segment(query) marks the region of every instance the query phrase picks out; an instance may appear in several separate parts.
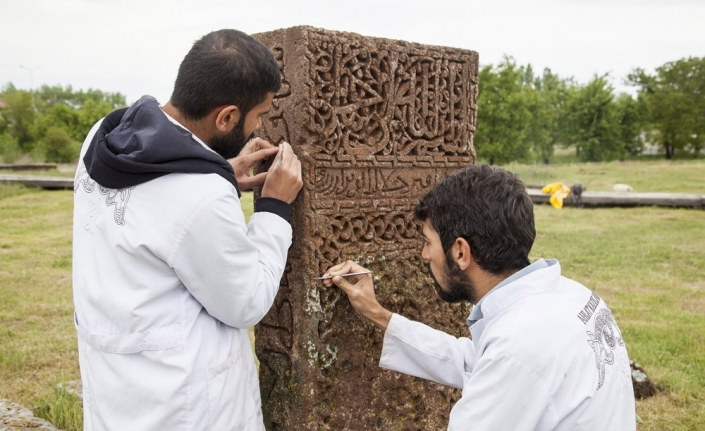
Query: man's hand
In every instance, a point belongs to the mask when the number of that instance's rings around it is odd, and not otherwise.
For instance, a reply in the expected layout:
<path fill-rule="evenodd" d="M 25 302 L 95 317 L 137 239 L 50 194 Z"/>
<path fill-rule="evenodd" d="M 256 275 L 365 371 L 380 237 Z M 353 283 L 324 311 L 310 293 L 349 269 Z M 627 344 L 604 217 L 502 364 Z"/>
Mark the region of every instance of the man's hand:
<path fill-rule="evenodd" d="M 275 198 L 291 204 L 296 197 L 303 184 L 301 169 L 301 163 L 293 151 L 291 145 L 286 142 L 282 142 L 279 147 L 279 153 L 266 174 L 266 178 L 262 190 L 261 196 Z"/>
<path fill-rule="evenodd" d="M 371 321 L 385 331 L 393 314 L 381 306 L 378 302 L 375 295 L 373 281 L 373 274 L 369 274 L 346 277 L 339 277 L 343 274 L 368 271 L 367 269 L 351 261 L 347 261 L 343 263 L 329 268 L 324 275 L 333 277 L 331 278 L 322 280 L 323 284 L 330 287 L 334 284 L 343 290 L 347 295 L 351 304 L 359 314 Z"/>
<path fill-rule="evenodd" d="M 252 138 L 240 152 L 238 156 L 229 161 L 234 171 L 236 179 L 241 190 L 250 190 L 254 187 L 261 186 L 265 181 L 268 172 L 263 172 L 254 176 L 250 176 L 250 170 L 256 162 L 267 159 L 279 152 L 279 148 L 260 138 Z"/>

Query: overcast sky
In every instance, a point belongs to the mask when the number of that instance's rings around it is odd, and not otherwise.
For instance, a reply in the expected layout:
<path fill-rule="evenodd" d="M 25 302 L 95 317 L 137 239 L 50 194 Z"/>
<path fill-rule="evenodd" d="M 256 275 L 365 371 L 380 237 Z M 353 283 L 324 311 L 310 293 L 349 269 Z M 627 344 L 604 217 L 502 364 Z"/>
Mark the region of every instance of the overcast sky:
<path fill-rule="evenodd" d="M 72 85 L 76 89 L 92 88 L 125 94 L 129 103 L 147 93 L 164 103 L 168 100 L 180 61 L 196 39 L 212 30 L 234 28 L 250 33 L 302 25 L 355 32 L 365 35 L 470 49 L 479 52 L 481 64 L 496 64 L 505 55 L 513 56 L 519 64 L 531 63 L 536 72 L 548 67 L 563 77 L 572 77 L 584 84 L 595 74 L 610 73 L 617 90 L 628 90 L 621 81 L 635 66 L 651 70 L 666 62 L 690 56 L 705 57 L 705 0 L 412 0 L 247 0 L 0 0 L 0 87 L 10 82 L 20 88 L 50 84 Z"/>

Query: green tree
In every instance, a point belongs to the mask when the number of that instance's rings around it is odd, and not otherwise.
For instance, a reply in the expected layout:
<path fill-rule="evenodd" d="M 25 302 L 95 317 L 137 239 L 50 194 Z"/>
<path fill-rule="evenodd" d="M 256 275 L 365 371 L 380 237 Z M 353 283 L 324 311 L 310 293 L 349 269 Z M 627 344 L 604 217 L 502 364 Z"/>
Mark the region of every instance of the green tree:
<path fill-rule="evenodd" d="M 42 141 L 43 150 L 46 161 L 51 162 L 64 163 L 68 163 L 79 157 L 79 149 L 78 145 L 64 129 L 59 127 L 50 127 L 47 131 Z"/>
<path fill-rule="evenodd" d="M 47 108 L 41 113 L 37 115 L 32 128 L 34 138 L 39 141 L 43 139 L 47 132 L 51 127 L 58 127 L 63 129 L 75 140 L 81 140 L 86 131 L 81 130 L 79 122 L 79 111 L 70 107 L 63 103 L 58 103 Z"/>
<path fill-rule="evenodd" d="M 21 151 L 16 138 L 13 137 L 6 133 L 0 133 L 0 156 L 2 156 L 3 163 L 10 164 L 14 163 L 19 157 L 21 153 Z"/>
<path fill-rule="evenodd" d="M 555 145 L 561 142 L 561 114 L 564 108 L 569 88 L 573 85 L 572 80 L 561 79 L 558 75 L 553 74 L 550 69 L 546 68 L 541 76 L 534 78 L 532 82 L 526 82 L 533 90 L 530 94 L 530 100 L 531 122 L 527 131 L 527 138 L 534 152 L 545 164 L 549 163 L 554 151 Z"/>
<path fill-rule="evenodd" d="M 45 107 L 50 107 L 57 104 L 63 104 L 75 109 L 81 109 L 90 101 L 96 103 L 105 102 L 109 104 L 113 110 L 126 106 L 125 96 L 120 93 L 111 93 L 93 89 L 74 91 L 71 85 L 64 87 L 59 85 L 55 86 L 50 86 L 44 85 L 34 92 L 40 110 Z"/>
<path fill-rule="evenodd" d="M 644 142 L 641 136 L 645 123 L 646 117 L 644 103 L 642 98 L 635 99 L 629 95 L 624 93 L 619 96 L 615 102 L 615 106 L 619 130 L 619 139 L 621 143 L 623 154 L 639 155 L 644 148 Z"/>
<path fill-rule="evenodd" d="M 82 142 L 94 124 L 99 120 L 114 110 L 115 108 L 111 103 L 104 100 L 99 101 L 87 100 L 83 108 L 77 111 L 78 116 L 77 123 L 79 134 L 76 138 L 78 141 Z"/>
<path fill-rule="evenodd" d="M 9 87 L 1 94 L 7 106 L 0 113 L 3 118 L 6 132 L 17 140 L 18 144 L 23 151 L 29 151 L 32 146 L 34 138 L 32 132 L 32 126 L 34 122 L 36 113 L 32 105 L 32 96 L 30 92 L 14 89 L 14 87 Z"/>
<path fill-rule="evenodd" d="M 92 89 L 75 91 L 71 86 L 43 86 L 37 90 L 30 91 L 18 90 L 10 82 L 0 91 L 0 95 L 8 106 L 0 112 L 0 132 L 15 138 L 23 152 L 31 152 L 36 144 L 43 147 L 43 142 L 49 130 L 53 128 L 63 129 L 73 141 L 82 142 L 94 123 L 115 109 L 125 106 L 125 97 L 119 93 L 110 93 Z M 44 148 L 38 148 L 35 154 L 42 153 Z"/>
<path fill-rule="evenodd" d="M 529 153 L 530 145 L 526 139 L 527 130 L 531 121 L 531 114 L 529 106 L 530 100 L 524 85 L 525 70 L 517 65 L 511 57 L 506 57 L 497 67 L 489 65 L 482 68 L 479 75 L 478 113 L 477 128 L 474 139 L 478 157 L 488 160 L 490 164 L 526 159 Z"/>
<path fill-rule="evenodd" d="M 666 159 L 671 159 L 677 150 L 691 150 L 696 158 L 705 144 L 705 58 L 692 57 L 667 63 L 657 68 L 653 75 L 647 73 L 642 69 L 636 69 L 629 75 L 628 80 L 631 84 L 639 87 L 639 91 L 648 105 L 651 123 L 656 132 L 655 136 L 658 143 L 664 148 Z"/>
<path fill-rule="evenodd" d="M 613 88 L 609 82 L 607 75 L 597 76 L 585 86 L 575 88 L 569 92 L 563 116 L 563 131 L 567 142 L 575 145 L 578 157 L 584 161 L 604 161 L 615 160 L 623 154 L 620 140 L 619 119 L 617 110 L 614 101 Z"/>

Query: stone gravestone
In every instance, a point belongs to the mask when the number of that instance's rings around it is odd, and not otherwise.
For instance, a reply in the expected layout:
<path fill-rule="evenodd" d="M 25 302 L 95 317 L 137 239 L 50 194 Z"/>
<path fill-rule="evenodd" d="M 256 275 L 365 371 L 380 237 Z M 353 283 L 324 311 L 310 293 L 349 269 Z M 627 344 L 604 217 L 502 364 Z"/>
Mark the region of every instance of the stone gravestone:
<path fill-rule="evenodd" d="M 448 305 L 439 300 L 421 258 L 420 224 L 414 221 L 412 211 L 419 198 L 444 177 L 476 161 L 472 140 L 476 122 L 478 58 L 477 52 L 376 38 L 306 27 L 298 27 L 254 35 L 275 53 L 284 82 L 259 134 L 274 143 L 290 142 L 302 163 L 304 186 L 294 205 L 292 221 L 294 239 L 280 289 L 272 309 L 255 331 L 265 423 L 268 430 L 435 430 L 447 427 L 450 409 L 461 392 L 427 381 L 378 368 L 384 333 L 357 315 L 340 289 L 326 288 L 316 279 L 331 265 L 351 259 L 375 271 L 375 283 L 379 301 L 390 310 L 458 336 L 467 335 L 467 305 Z"/>

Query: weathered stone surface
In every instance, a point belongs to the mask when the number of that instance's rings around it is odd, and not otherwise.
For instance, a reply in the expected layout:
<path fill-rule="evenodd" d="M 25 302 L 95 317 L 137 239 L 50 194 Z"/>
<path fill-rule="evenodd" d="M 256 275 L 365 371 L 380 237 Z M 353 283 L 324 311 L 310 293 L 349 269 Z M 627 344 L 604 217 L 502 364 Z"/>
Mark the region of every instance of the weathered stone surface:
<path fill-rule="evenodd" d="M 0 401 L 0 431 L 23 431 L 27 430 L 38 431 L 60 431 L 49 422 L 43 419 L 35 417 L 32 411 L 18 404 L 2 398 Z"/>
<path fill-rule="evenodd" d="M 260 382 L 267 430 L 426 430 L 446 428 L 451 407 L 461 392 L 433 383 L 378 368 L 383 333 L 356 314 L 340 289 L 327 289 L 315 279 L 332 265 L 350 258 L 374 270 L 379 301 L 391 310 L 458 336 L 469 334 L 464 322 L 468 312 L 466 305 L 449 306 L 438 299 L 421 258 L 420 225 L 413 220 L 412 210 L 419 198 L 441 179 L 476 160 L 472 142 L 476 118 L 478 56 L 477 52 L 374 38 L 307 27 L 298 27 L 254 35 L 275 53 L 283 78 L 283 88 L 276 97 L 259 135 L 275 143 L 290 142 L 302 162 L 304 186 L 294 205 L 292 221 L 294 240 L 279 294 L 268 316 L 256 327 L 256 349 L 260 364 Z"/>

